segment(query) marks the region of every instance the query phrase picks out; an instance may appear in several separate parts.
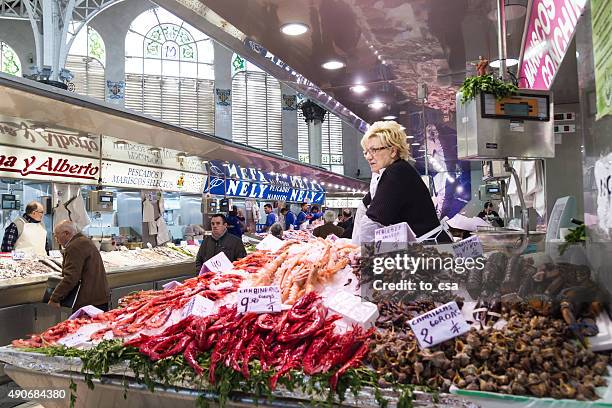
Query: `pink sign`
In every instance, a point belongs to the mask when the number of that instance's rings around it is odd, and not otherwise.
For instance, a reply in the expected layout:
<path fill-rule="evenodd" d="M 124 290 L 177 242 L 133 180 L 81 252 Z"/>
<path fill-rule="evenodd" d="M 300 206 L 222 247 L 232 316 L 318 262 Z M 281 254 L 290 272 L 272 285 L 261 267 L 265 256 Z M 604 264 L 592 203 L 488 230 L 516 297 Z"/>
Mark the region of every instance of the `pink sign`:
<path fill-rule="evenodd" d="M 576 26 L 584 8 L 586 0 L 534 0 L 532 6 L 523 40 L 522 61 L 519 72 L 521 88 L 544 90 L 549 90 L 574 34 Z"/>

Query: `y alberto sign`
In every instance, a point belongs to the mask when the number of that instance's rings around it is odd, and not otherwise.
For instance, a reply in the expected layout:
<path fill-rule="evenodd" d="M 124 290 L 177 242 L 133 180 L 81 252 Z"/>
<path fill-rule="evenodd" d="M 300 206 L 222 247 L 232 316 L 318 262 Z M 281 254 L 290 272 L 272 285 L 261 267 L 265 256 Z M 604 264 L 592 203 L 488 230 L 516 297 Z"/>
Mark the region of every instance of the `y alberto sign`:
<path fill-rule="evenodd" d="M 91 158 L 63 155 L 52 153 L 4 146 L 0 146 L 0 177 L 22 178 L 29 179 L 79 183 L 82 184 L 96 184 L 98 180 L 100 172 L 97 160 Z"/>
<path fill-rule="evenodd" d="M 521 78 L 520 87 L 529 89 L 546 90 L 550 89 L 560 65 L 572 40 L 576 26 L 584 8 L 587 0 L 533 0 L 532 5 L 523 39 L 523 44 L 519 77 Z"/>

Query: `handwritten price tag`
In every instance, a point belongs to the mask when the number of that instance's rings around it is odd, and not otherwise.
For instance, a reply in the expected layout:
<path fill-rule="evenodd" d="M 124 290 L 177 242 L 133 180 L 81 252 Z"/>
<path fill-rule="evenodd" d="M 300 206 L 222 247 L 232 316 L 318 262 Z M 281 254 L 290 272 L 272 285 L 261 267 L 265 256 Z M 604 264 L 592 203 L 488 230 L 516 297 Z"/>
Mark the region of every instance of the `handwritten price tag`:
<path fill-rule="evenodd" d="M 215 307 L 214 302 L 200 295 L 196 295 L 185 305 L 181 311 L 181 318 L 183 319 L 191 315 L 201 317 L 205 317 L 210 315 L 215 312 Z"/>
<path fill-rule="evenodd" d="M 62 254 L 60 250 L 50 250 L 49 252 L 49 256 L 52 258 L 57 259 L 62 259 Z"/>
<path fill-rule="evenodd" d="M 374 241 L 375 247 L 375 255 L 390 252 L 408 249 L 408 243 L 414 242 L 416 241 L 416 237 L 414 233 L 406 222 L 392 225 L 382 228 L 376 229 Z"/>
<path fill-rule="evenodd" d="M 474 259 L 483 256 L 484 251 L 483 246 L 481 242 L 477 236 L 472 236 L 468 238 L 453 244 L 452 245 L 453 250 L 456 258 L 470 258 Z"/>
<path fill-rule="evenodd" d="M 242 288 L 238 290 L 238 311 L 242 313 L 252 312 L 257 313 L 276 313 L 281 311 L 280 289 L 278 285 L 273 286 L 267 286 L 247 288 Z"/>
<path fill-rule="evenodd" d="M 177 287 L 183 286 L 180 282 L 176 281 L 172 281 L 170 282 L 165 284 L 161 287 L 165 290 L 171 290 Z"/>
<path fill-rule="evenodd" d="M 79 309 L 67 319 L 72 320 L 83 316 L 86 315 L 90 317 L 93 317 L 103 312 L 102 310 L 91 305 L 87 305 L 87 306 L 82 307 Z"/>
<path fill-rule="evenodd" d="M 67 347 L 76 347 L 84 344 L 90 342 L 90 335 L 82 333 L 77 333 L 64 337 L 56 342 Z"/>
<path fill-rule="evenodd" d="M 417 338 L 420 348 L 424 349 L 461 335 L 469 331 L 470 327 L 465 320 L 457 304 L 453 301 L 425 313 L 409 321 L 410 326 Z"/>
<path fill-rule="evenodd" d="M 12 259 L 15 260 L 21 260 L 25 259 L 25 252 L 21 251 L 13 251 L 12 255 Z"/>
<path fill-rule="evenodd" d="M 232 263 L 222 251 L 220 253 L 211 258 L 203 264 L 200 273 L 201 274 L 209 271 L 217 273 L 226 272 L 233 270 L 234 268 Z"/>

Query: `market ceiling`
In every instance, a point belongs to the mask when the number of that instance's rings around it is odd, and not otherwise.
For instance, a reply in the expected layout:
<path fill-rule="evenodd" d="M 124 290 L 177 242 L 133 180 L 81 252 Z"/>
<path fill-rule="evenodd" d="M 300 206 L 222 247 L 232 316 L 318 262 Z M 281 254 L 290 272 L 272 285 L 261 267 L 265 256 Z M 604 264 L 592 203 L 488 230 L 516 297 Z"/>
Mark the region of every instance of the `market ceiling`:
<path fill-rule="evenodd" d="M 406 125 L 409 113 L 421 110 L 421 104 L 417 97 L 418 84 L 426 84 L 428 88 L 426 106 L 446 112 L 454 111 L 454 96 L 462 81 L 481 55 L 493 60 L 497 59 L 496 0 L 198 0 L 156 0 L 158 4 L 171 11 L 298 90 L 302 91 L 358 128 L 363 124 L 360 120 L 371 123 L 388 115 L 398 116 L 401 123 Z M 506 0 L 508 57 L 518 58 L 524 22 L 527 0 Z M 289 36 L 280 31 L 284 24 L 302 22 L 308 29 L 303 35 Z M 345 64 L 343 68 L 328 70 L 321 65 L 334 59 Z M 385 106 L 376 110 L 371 107 L 373 102 L 384 102 Z M 353 86 L 362 84 L 367 90 L 358 94 Z"/>
<path fill-rule="evenodd" d="M 99 137 L 100 134 L 155 147 L 163 147 L 181 152 L 188 156 L 196 156 L 209 161 L 214 160 L 231 162 L 241 166 L 259 169 L 265 172 L 305 177 L 325 185 L 325 189 L 330 192 L 346 192 L 354 190 L 365 190 L 368 186 L 363 181 L 333 173 L 298 161 L 273 154 L 228 140 L 168 124 L 149 117 L 89 98 L 24 79 L 0 73 L 0 115 L 21 119 L 19 123 L 32 129 L 41 128 L 57 133 L 65 132 L 69 134 L 87 137 Z"/>

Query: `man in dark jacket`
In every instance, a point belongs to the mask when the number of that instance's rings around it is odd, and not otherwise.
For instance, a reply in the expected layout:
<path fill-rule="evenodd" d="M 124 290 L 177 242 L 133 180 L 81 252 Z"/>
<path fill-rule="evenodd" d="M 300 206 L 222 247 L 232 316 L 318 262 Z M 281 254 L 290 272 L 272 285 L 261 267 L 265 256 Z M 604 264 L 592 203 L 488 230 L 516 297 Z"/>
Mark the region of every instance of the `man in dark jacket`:
<path fill-rule="evenodd" d="M 54 234 L 55 238 L 64 248 L 62 271 L 62 279 L 56 287 L 49 300 L 48 304 L 59 307 L 62 300 L 69 295 L 72 290 L 80 284 L 80 288 L 73 307 L 73 311 L 87 305 L 92 305 L 104 311 L 108 311 L 109 289 L 106 273 L 102 259 L 98 250 L 89 238 L 78 232 L 76 225 L 72 222 L 66 220 L 61 222 L 55 227 Z"/>
<path fill-rule="evenodd" d="M 337 217 L 337 215 L 334 211 L 326 210 L 323 216 L 324 225 L 318 227 L 314 229 L 313 234 L 316 237 L 325 238 L 332 234 L 336 235 L 337 237 L 341 237 L 344 231 L 344 229 L 333 224 Z"/>
<path fill-rule="evenodd" d="M 199 273 L 204 263 L 214 256 L 222 252 L 226 255 L 229 260 L 233 262 L 238 259 L 246 256 L 246 251 L 241 239 L 227 232 L 227 222 L 223 214 L 216 214 L 211 217 L 211 223 L 212 235 L 205 237 L 196 257 L 196 274 Z"/>
<path fill-rule="evenodd" d="M 342 212 L 342 221 L 338 223 L 338 226 L 344 229 L 344 231 L 341 238 L 352 238 L 352 235 L 354 223 L 354 219 L 351 210 L 345 207 Z"/>

